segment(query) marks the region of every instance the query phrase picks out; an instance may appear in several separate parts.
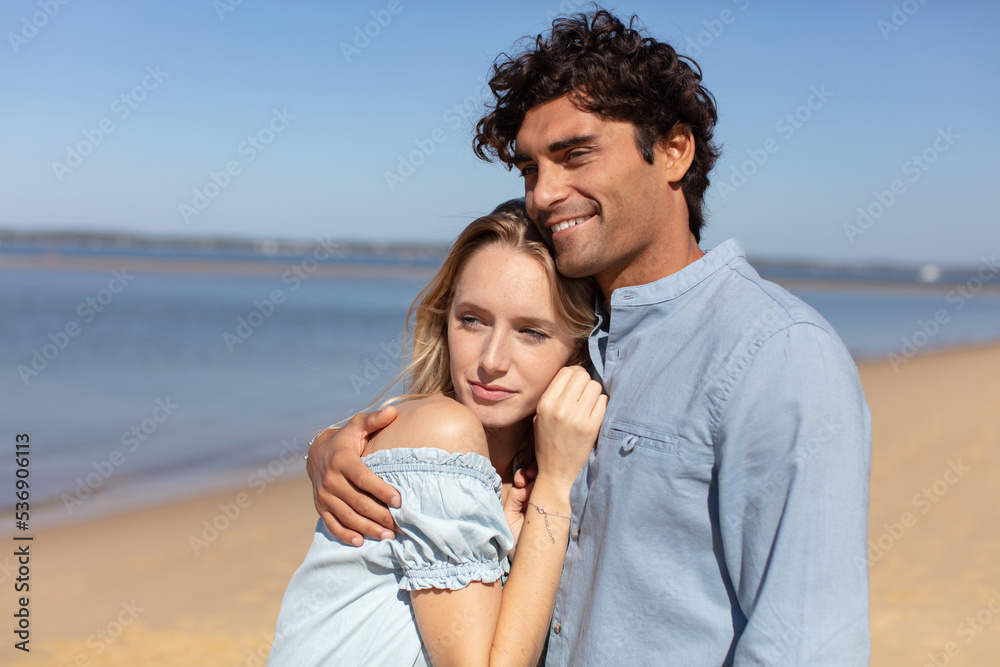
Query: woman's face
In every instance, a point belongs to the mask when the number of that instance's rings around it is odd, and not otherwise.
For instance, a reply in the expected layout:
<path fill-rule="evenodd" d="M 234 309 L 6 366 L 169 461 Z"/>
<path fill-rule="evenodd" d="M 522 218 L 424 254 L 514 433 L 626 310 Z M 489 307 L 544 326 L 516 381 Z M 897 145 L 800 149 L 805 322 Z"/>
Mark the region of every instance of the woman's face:
<path fill-rule="evenodd" d="M 451 374 L 457 400 L 472 410 L 487 429 L 503 428 L 517 423 L 534 413 L 539 399 L 558 371 L 574 356 L 575 344 L 561 324 L 553 303 L 553 291 L 545 271 L 537 260 L 523 253 L 501 247 L 488 247 L 477 251 L 468 261 L 458 276 L 448 318 L 448 338 Z"/>

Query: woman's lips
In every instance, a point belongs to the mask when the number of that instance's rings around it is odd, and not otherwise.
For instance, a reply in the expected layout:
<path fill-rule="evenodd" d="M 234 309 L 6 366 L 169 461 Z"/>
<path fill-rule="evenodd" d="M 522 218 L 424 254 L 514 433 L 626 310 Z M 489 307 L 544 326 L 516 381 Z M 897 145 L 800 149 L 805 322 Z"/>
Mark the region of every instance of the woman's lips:
<path fill-rule="evenodd" d="M 474 382 L 470 382 L 473 393 L 480 398 L 493 401 L 501 400 L 511 396 L 516 392 L 494 385 L 490 385 Z"/>

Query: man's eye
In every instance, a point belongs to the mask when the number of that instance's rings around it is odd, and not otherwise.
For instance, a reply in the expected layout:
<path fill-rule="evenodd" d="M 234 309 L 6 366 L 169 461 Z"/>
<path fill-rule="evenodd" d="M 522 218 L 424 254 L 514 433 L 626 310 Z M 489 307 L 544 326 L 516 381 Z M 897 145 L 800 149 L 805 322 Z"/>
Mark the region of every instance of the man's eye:
<path fill-rule="evenodd" d="M 576 158 L 581 157 L 587 154 L 587 150 L 574 150 L 567 154 L 565 160 L 570 161 Z"/>
<path fill-rule="evenodd" d="M 519 171 L 521 177 L 524 178 L 534 174 L 537 170 L 537 168 L 533 166 L 529 166 L 521 169 Z"/>

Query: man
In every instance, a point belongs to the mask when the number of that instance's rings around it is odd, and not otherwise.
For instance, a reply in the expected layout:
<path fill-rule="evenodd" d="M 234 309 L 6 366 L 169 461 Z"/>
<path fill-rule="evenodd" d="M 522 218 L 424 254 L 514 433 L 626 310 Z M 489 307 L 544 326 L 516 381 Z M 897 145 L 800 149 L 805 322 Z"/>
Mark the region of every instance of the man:
<path fill-rule="evenodd" d="M 515 57 L 500 56 L 491 83 L 496 102 L 478 125 L 475 153 L 517 168 L 524 179 L 527 210 L 552 246 L 560 272 L 570 276 L 594 275 L 604 295 L 589 345 L 594 373 L 611 397 L 597 446 L 573 488 L 572 533 L 549 634 L 546 665 L 856 665 L 868 663 L 867 511 L 871 437 L 870 417 L 852 360 L 831 327 L 806 304 L 756 275 L 735 240 L 704 253 L 698 247 L 707 177 L 719 153 L 711 141 L 717 111 L 697 72 L 668 45 L 645 37 L 601 9 L 590 15 L 556 20 L 551 32 Z M 310 448 L 309 465 L 319 511 L 338 538 L 381 537 L 391 525 L 387 511 L 360 490 L 388 503 L 395 493 L 363 468 L 357 454 L 366 435 L 391 420 L 392 414 L 359 415 L 339 434 L 326 433 Z"/>

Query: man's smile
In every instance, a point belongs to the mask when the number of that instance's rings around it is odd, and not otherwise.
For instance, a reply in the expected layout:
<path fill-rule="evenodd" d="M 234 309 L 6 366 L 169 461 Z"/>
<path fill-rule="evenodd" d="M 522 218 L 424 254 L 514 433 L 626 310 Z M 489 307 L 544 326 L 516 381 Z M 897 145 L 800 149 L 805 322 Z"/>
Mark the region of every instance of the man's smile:
<path fill-rule="evenodd" d="M 595 216 L 593 215 L 585 215 L 557 222 L 549 225 L 554 237 L 554 235 L 565 230 L 588 221 Z"/>

